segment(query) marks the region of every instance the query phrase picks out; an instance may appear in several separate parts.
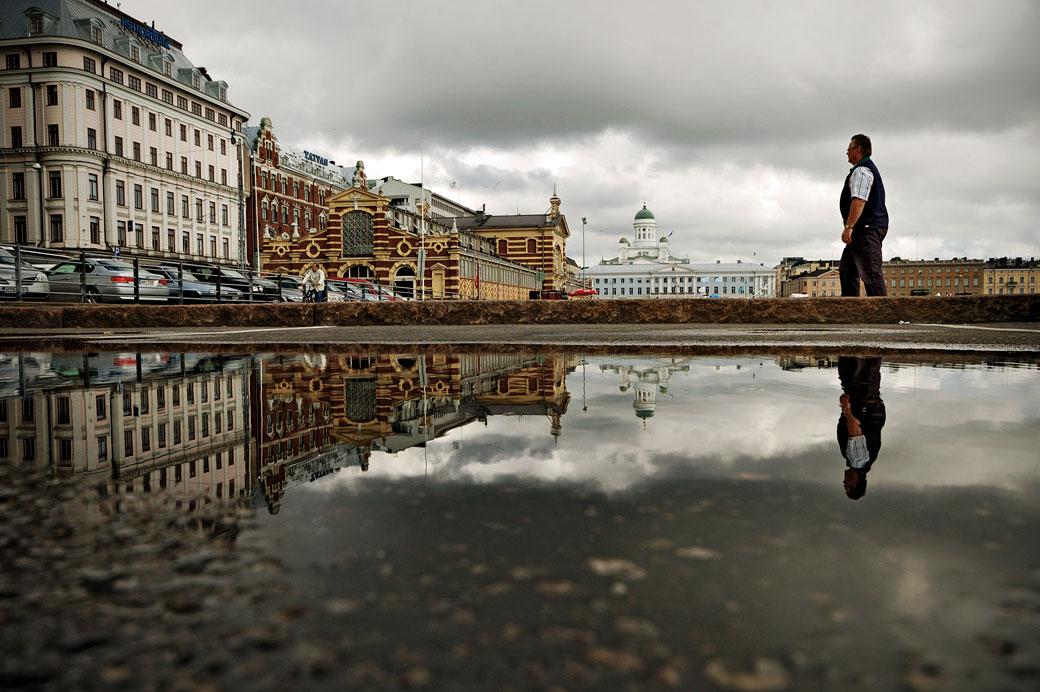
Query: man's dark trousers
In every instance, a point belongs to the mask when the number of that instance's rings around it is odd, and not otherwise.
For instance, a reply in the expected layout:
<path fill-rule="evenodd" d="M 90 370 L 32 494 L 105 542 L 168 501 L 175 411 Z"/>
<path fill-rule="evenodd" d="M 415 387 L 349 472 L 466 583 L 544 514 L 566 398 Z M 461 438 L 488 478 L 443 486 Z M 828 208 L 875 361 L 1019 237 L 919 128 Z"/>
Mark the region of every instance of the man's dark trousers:
<path fill-rule="evenodd" d="M 851 241 L 845 247 L 840 261 L 839 270 L 842 296 L 860 296 L 860 279 L 864 283 L 867 296 L 887 296 L 886 282 L 882 273 L 882 244 L 887 232 L 888 228 L 861 228 L 853 231 Z"/>

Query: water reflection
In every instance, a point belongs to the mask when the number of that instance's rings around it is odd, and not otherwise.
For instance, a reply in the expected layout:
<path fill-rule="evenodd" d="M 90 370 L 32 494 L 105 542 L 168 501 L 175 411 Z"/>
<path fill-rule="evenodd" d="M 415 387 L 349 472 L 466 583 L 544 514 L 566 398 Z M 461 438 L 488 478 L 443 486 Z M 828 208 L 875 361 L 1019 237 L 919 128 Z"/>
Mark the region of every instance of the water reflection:
<path fill-rule="evenodd" d="M 837 444 L 846 466 L 844 486 L 850 498 L 862 497 L 880 451 L 887 410 L 880 391 L 883 369 L 902 424 L 886 432 L 888 454 L 914 462 L 880 466 L 886 483 L 934 483 L 934 459 L 944 458 L 942 483 L 988 482 L 1010 487 L 1036 478 L 1033 427 L 1039 411 L 1031 392 L 1036 380 L 1036 365 L 995 362 L 884 362 L 879 358 L 818 356 L 761 358 L 605 357 L 517 354 L 383 354 L 217 355 L 166 353 L 93 353 L 89 354 L 8 354 L 0 357 L 0 457 L 13 464 L 90 478 L 102 495 L 137 496 L 158 490 L 210 500 L 233 500 L 278 512 L 289 490 L 307 485 L 319 489 L 345 469 L 385 476 L 486 482 L 515 477 L 586 484 L 610 491 L 623 490 L 652 477 L 723 475 L 744 478 L 800 478 L 821 483 L 834 456 L 819 423 L 830 418 L 832 394 L 840 386 Z M 581 411 L 570 411 L 569 387 L 581 393 Z M 1000 460 L 983 467 L 982 457 Z"/>
<path fill-rule="evenodd" d="M 881 358 L 839 357 L 838 372 L 842 390 L 839 400 L 841 412 L 837 425 L 837 438 L 839 449 L 846 463 L 843 485 L 847 496 L 854 501 L 865 496 L 867 485 L 867 475 L 877 458 L 881 448 L 881 433 L 886 421 L 886 408 L 880 394 L 881 378 Z"/>

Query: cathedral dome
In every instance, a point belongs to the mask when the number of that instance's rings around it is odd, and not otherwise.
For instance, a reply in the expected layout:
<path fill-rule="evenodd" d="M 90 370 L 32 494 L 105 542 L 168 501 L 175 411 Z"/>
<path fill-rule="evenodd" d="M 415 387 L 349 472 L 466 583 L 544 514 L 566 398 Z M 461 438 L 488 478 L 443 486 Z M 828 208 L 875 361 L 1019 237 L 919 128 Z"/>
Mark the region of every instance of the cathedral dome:
<path fill-rule="evenodd" d="M 619 243 L 627 245 L 631 244 L 629 240 L 625 237 L 621 237 Z"/>
<path fill-rule="evenodd" d="M 647 208 L 644 202 L 643 208 L 636 213 L 635 218 L 636 221 L 648 219 L 655 219 L 654 214 Z"/>
<path fill-rule="evenodd" d="M 668 243 L 668 239 L 667 236 L 662 236 L 659 238 L 659 242 L 662 243 Z"/>

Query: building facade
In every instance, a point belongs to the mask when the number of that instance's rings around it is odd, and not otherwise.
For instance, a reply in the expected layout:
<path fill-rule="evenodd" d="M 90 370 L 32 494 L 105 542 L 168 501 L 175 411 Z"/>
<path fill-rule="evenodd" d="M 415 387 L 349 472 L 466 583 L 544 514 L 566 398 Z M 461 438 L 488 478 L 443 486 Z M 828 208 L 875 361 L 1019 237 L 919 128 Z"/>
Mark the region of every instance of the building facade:
<path fill-rule="evenodd" d="M 243 200 L 239 178 L 241 157 L 239 132 L 248 114 L 227 102 L 227 83 L 213 78 L 186 58 L 182 44 L 101 0 L 11 0 L 0 8 L 0 83 L 3 131 L 0 135 L 0 241 L 49 248 L 105 251 L 161 258 L 236 262 L 244 245 L 240 212 Z"/>
<path fill-rule="evenodd" d="M 595 289 L 600 297 L 606 299 L 652 297 L 664 298 L 692 296 L 738 298 L 770 297 L 775 294 L 775 274 L 772 268 L 739 261 L 735 263 L 691 263 L 688 257 L 676 257 L 671 253 L 668 236 L 658 236 L 656 219 L 645 203 L 636 214 L 633 223 L 633 242 L 626 237 L 619 238 L 617 257 L 603 260 L 586 270 L 586 276 L 591 288 Z"/>
<path fill-rule="evenodd" d="M 997 258 L 988 260 L 985 264 L 984 273 L 984 294 L 991 295 L 1033 294 L 1037 293 L 1037 286 L 1040 281 L 1040 261 L 1033 258 L 1026 260 L 1022 258 Z"/>
<path fill-rule="evenodd" d="M 280 145 L 270 119 L 264 117 L 258 126 L 243 128 L 249 156 L 249 193 L 246 208 L 247 244 L 251 267 L 264 270 L 261 239 L 272 240 L 286 235 L 296 240 L 326 231 L 329 218 L 329 199 L 335 194 L 352 187 L 352 172 L 319 154 L 295 147 Z"/>
<path fill-rule="evenodd" d="M 787 281 L 787 296 L 810 297 L 841 297 L 840 274 L 836 268 L 820 268 L 815 270 L 801 273 Z"/>
<path fill-rule="evenodd" d="M 454 221 L 430 215 L 430 205 L 421 205 L 418 210 L 392 205 L 393 198 L 380 195 L 367 188 L 360 165 L 355 177 L 356 186 L 329 198 L 329 222 L 325 229 L 296 236 L 283 229 L 276 237 L 265 236 L 261 239 L 265 271 L 300 275 L 310 263 L 317 262 L 330 277 L 366 279 L 386 287 L 404 297 L 422 296 L 435 299 L 477 299 L 506 300 L 527 299 L 541 284 L 537 270 L 497 255 L 495 242 L 473 231 L 460 228 Z"/>
<path fill-rule="evenodd" d="M 936 258 L 932 260 L 906 260 L 895 257 L 883 263 L 882 272 L 887 285 L 888 297 L 976 295 L 983 293 L 984 280 L 983 275 L 987 263 L 980 259 L 957 258 L 942 260 Z"/>

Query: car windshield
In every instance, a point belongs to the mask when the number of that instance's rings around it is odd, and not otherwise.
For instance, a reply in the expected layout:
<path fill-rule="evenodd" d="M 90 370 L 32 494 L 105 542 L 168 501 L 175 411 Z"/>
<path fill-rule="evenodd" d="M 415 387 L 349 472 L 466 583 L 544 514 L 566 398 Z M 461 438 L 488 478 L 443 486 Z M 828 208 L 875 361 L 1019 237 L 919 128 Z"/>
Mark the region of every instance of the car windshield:
<path fill-rule="evenodd" d="M 221 268 L 220 272 L 223 277 L 245 280 L 248 280 L 245 275 L 235 270 L 225 268 Z"/>
<path fill-rule="evenodd" d="M 15 260 L 14 255 L 6 249 L 0 248 L 0 263 L 7 264 L 14 264 Z"/>
<path fill-rule="evenodd" d="M 177 280 L 178 276 L 177 270 L 172 268 L 162 267 L 152 270 L 158 273 L 165 275 L 168 279 Z M 194 274 L 186 270 L 181 271 L 182 281 L 187 282 L 201 282 Z"/>
<path fill-rule="evenodd" d="M 133 271 L 133 265 L 123 262 L 112 260 L 94 260 L 95 264 L 109 270 L 116 271 Z"/>

